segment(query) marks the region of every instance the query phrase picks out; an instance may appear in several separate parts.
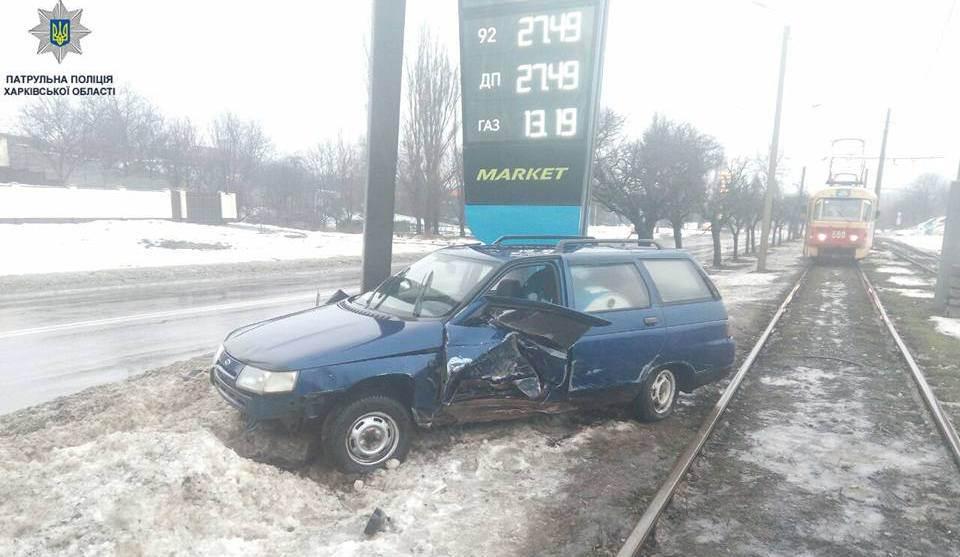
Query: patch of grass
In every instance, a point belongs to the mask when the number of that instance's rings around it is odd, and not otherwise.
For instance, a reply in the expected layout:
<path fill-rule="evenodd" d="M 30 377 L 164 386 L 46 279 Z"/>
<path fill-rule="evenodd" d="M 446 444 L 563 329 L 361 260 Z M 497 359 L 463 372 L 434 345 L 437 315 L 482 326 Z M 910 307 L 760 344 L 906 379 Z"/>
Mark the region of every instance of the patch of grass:
<path fill-rule="evenodd" d="M 960 403 L 960 342 L 955 338 L 938 332 L 930 317 L 938 314 L 933 300 L 912 298 L 880 290 L 878 294 L 900 333 L 913 353 L 941 403 Z M 876 273 L 873 269 L 874 265 L 866 264 L 864 267 L 871 281 L 876 285 L 884 282 L 886 275 Z M 960 424 L 960 409 L 955 405 L 944 405 L 944 410 L 955 424 Z"/>
<path fill-rule="evenodd" d="M 209 250 L 219 250 L 230 249 L 231 245 L 219 242 L 215 243 L 210 243 L 194 242 L 175 240 L 162 239 L 158 240 L 143 239 L 139 242 L 147 248 L 182 249 Z"/>

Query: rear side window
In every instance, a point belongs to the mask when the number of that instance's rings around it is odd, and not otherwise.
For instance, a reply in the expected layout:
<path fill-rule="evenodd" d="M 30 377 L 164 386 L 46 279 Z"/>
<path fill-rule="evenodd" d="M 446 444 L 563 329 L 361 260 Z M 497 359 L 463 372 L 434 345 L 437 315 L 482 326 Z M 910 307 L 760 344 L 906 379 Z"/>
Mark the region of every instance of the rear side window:
<path fill-rule="evenodd" d="M 643 262 L 659 292 L 664 303 L 681 302 L 714 298 L 712 293 L 692 261 L 684 259 L 669 259 L 657 260 L 651 259 Z"/>
<path fill-rule="evenodd" d="M 570 269 L 576 310 L 587 312 L 595 312 L 628 309 L 645 308 L 650 305 L 649 293 L 636 266 L 631 263 L 606 265 L 571 265 Z"/>

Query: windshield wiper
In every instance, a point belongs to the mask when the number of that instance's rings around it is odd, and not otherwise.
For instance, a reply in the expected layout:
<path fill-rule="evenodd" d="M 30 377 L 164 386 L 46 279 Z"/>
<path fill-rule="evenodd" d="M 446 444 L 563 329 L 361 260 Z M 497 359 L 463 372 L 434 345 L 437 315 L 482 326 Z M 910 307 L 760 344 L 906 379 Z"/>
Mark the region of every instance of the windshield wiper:
<path fill-rule="evenodd" d="M 379 308 L 389 295 L 385 292 L 395 284 L 402 280 L 409 269 L 408 267 L 396 275 L 391 276 L 378 286 L 371 294 L 368 299 L 365 307 L 368 309 L 375 309 Z M 376 295 L 380 295 L 380 299 L 373 308 L 370 307 Z"/>
<path fill-rule="evenodd" d="M 431 271 L 426 279 L 423 283 L 421 287 L 415 302 L 413 312 L 413 317 L 419 317 L 421 312 L 422 303 L 424 294 L 431 284 L 434 276 L 434 271 Z"/>

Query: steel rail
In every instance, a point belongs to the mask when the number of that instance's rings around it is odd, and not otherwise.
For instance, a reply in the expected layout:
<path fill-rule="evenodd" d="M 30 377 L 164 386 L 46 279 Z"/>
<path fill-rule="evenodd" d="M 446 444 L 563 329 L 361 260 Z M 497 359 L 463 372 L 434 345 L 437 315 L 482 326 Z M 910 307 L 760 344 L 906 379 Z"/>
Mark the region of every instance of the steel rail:
<path fill-rule="evenodd" d="M 913 264 L 929 274 L 938 275 L 938 270 L 930 266 L 926 263 L 920 261 L 913 256 L 906 253 L 909 249 L 915 254 L 925 256 L 939 265 L 939 258 L 932 254 L 928 254 L 920 251 L 915 248 L 909 247 L 905 244 L 885 238 L 879 242 L 897 256 Z"/>
<path fill-rule="evenodd" d="M 879 312 L 881 318 L 899 348 L 900 352 L 910 369 L 912 377 L 925 404 L 947 445 L 958 467 L 960 467 L 960 439 L 953 425 L 945 414 L 933 391 L 904 341 L 903 341 L 886 311 L 878 295 L 863 270 L 858 266 L 858 271 L 870 298 Z"/>
<path fill-rule="evenodd" d="M 638 555 L 645 541 L 653 530 L 659 517 L 665 509 L 683 478 L 709 438 L 747 373 L 752 366 L 779 321 L 802 284 L 809 269 L 805 268 L 755 344 L 740 366 L 721 396 L 708 415 L 695 436 L 678 458 L 665 481 L 652 499 L 646 510 L 618 553 L 618 557 L 632 557 Z"/>

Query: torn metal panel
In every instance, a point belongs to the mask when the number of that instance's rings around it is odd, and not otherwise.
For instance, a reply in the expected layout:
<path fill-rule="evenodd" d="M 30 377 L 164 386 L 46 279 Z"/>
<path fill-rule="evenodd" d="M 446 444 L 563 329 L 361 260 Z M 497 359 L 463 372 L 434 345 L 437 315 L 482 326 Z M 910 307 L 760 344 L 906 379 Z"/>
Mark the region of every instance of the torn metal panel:
<path fill-rule="evenodd" d="M 519 299 L 488 296 L 483 298 L 483 305 L 470 319 L 470 325 L 447 325 L 446 365 L 442 370 L 441 400 L 446 414 L 458 414 L 460 410 L 467 410 L 473 420 L 482 419 L 481 414 L 491 412 L 501 417 L 547 410 L 551 394 L 565 384 L 568 374 L 568 350 L 590 327 L 607 325 L 607 321 L 555 305 Z M 484 329 L 489 333 L 476 334 Z"/>
<path fill-rule="evenodd" d="M 449 358 L 447 365 L 447 377 L 444 385 L 443 402 L 448 403 L 479 398 L 507 398 L 521 396 L 534 400 L 542 400 L 561 380 L 566 360 L 566 355 L 524 339 L 517 332 L 508 332 L 500 343 L 486 348 L 475 358 L 456 356 Z"/>
<path fill-rule="evenodd" d="M 556 305 L 519 299 L 487 295 L 484 299 L 487 304 L 486 313 L 493 325 L 522 333 L 549 347 L 566 351 L 585 333 L 592 327 L 610 325 L 609 321 L 587 314 Z"/>

